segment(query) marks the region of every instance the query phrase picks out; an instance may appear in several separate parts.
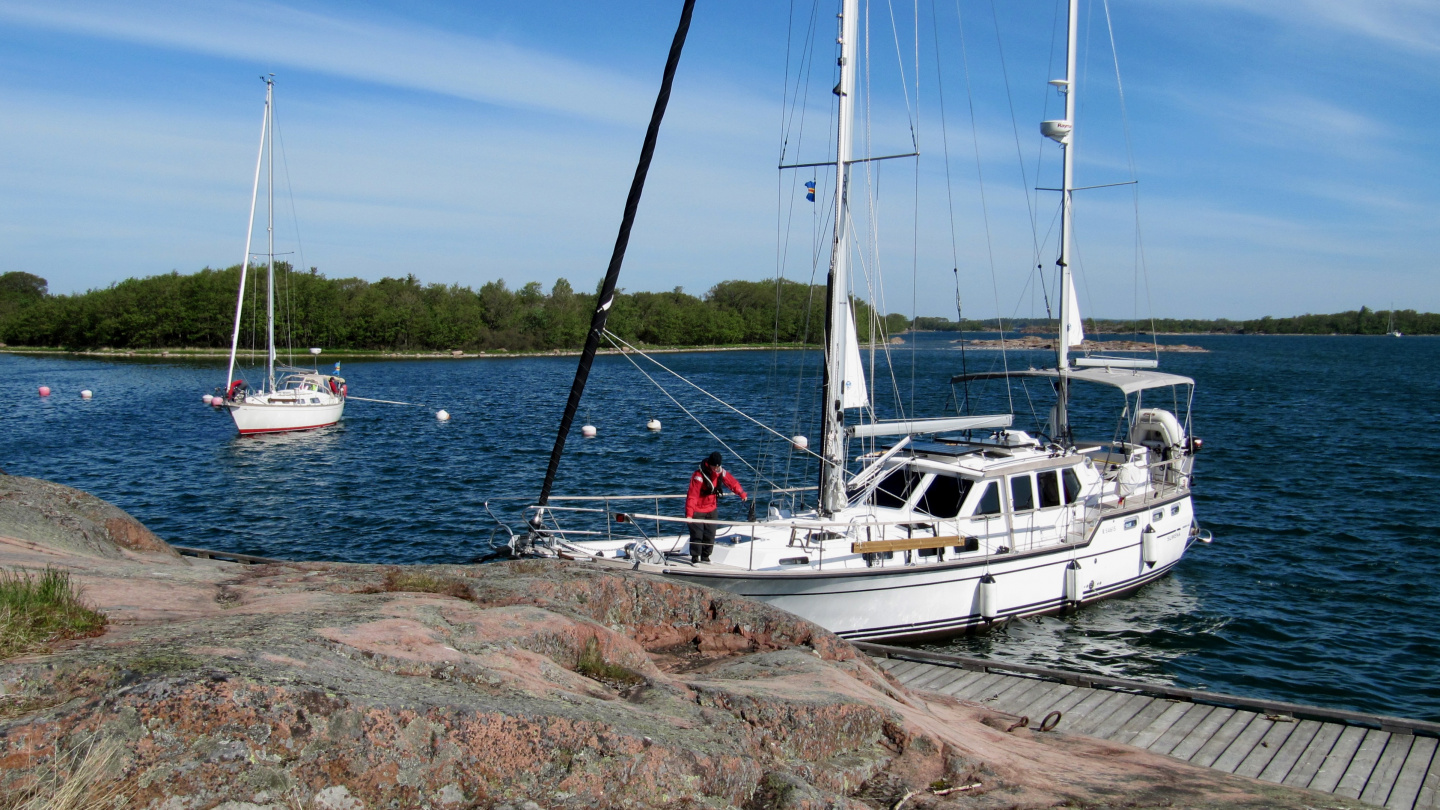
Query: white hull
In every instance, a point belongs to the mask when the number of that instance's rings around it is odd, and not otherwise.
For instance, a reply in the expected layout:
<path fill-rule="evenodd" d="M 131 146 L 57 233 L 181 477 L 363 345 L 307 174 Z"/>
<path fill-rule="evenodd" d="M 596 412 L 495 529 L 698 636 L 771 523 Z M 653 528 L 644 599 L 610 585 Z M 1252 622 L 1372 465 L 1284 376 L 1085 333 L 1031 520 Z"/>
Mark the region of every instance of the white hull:
<path fill-rule="evenodd" d="M 990 555 L 983 559 L 836 572 L 734 573 L 719 569 L 671 567 L 663 571 L 667 575 L 763 601 L 821 625 L 843 637 L 859 640 L 893 640 L 951 636 L 1016 618 L 1057 612 L 1131 591 L 1167 573 L 1182 557 L 1191 539 L 1191 499 L 1186 497 L 1104 519 L 1090 542 L 1020 554 Z M 1180 510 L 1158 534 L 1153 565 L 1142 560 L 1141 536 L 1147 514 L 1179 504 Z M 988 618 L 982 605 L 980 579 L 987 574 L 994 578 L 991 614 Z M 1076 594 L 1067 594 L 1067 569 L 1073 559 L 1078 565 Z M 1129 530 L 1122 526 L 1136 514 L 1142 519 Z M 717 545 L 715 560 L 724 560 Z"/>
<path fill-rule="evenodd" d="M 249 401 L 230 403 L 227 408 L 241 435 L 261 433 L 295 431 L 324 427 L 335 424 L 342 418 L 345 404 L 343 399 L 331 403 L 311 404 L 273 404 Z"/>

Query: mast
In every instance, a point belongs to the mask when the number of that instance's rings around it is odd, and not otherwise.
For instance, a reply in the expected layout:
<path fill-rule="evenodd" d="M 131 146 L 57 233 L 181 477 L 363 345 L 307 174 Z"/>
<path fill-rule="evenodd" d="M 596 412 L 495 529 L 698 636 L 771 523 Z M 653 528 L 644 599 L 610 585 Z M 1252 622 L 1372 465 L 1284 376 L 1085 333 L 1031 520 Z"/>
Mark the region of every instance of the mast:
<path fill-rule="evenodd" d="M 1056 343 L 1058 376 L 1053 438 L 1068 439 L 1070 431 L 1068 420 L 1068 377 L 1070 338 L 1075 325 L 1071 323 L 1072 314 L 1078 314 L 1078 308 L 1073 300 L 1074 288 L 1070 262 L 1073 222 L 1072 198 L 1074 153 L 1073 136 L 1078 10 L 1078 0 L 1068 0 L 1066 74 L 1064 79 L 1051 81 L 1065 97 L 1064 120 L 1042 122 L 1042 132 L 1060 143 L 1062 148 L 1062 198 L 1060 255 L 1057 264 L 1060 269 L 1060 305 L 1059 332 Z"/>
<path fill-rule="evenodd" d="M 667 59 L 661 83 L 627 200 L 610 262 L 597 299 L 597 304 L 549 461 L 538 504 L 547 505 L 567 437 L 580 402 L 597 349 L 604 333 L 609 311 L 613 303 L 619 275 L 657 140 L 659 130 L 669 99 L 674 77 L 692 18 L 695 0 L 685 0 L 680 19 Z"/>
<path fill-rule="evenodd" d="M 260 142 L 252 187 L 252 197 L 249 216 L 247 220 L 247 235 L 244 254 L 241 265 L 240 279 L 228 369 L 225 384 L 227 391 L 233 380 L 237 353 L 245 286 L 250 254 L 251 241 L 253 236 L 253 224 L 258 195 L 258 187 L 270 116 L 270 94 L 267 88 L 267 97 L 263 115 Z M 268 84 L 269 80 L 262 77 Z"/>
<path fill-rule="evenodd" d="M 843 0 L 838 26 L 840 80 L 834 91 L 837 95 L 837 148 L 835 164 L 834 236 L 828 280 L 822 444 L 819 490 L 821 513 L 833 514 L 846 506 L 845 469 L 847 450 L 843 404 L 846 375 L 846 339 L 850 323 L 849 278 L 850 239 L 848 216 L 849 172 L 853 149 L 854 98 L 859 11 L 859 0 Z"/>
<path fill-rule="evenodd" d="M 273 392 L 275 388 L 275 376 L 274 365 L 276 357 L 274 323 L 274 293 L 275 275 L 274 271 L 273 190 L 273 151 L 274 147 L 273 128 L 273 74 L 263 78 L 267 85 L 267 123 L 268 157 L 267 200 L 268 272 L 267 295 L 267 367 L 269 390 Z"/>

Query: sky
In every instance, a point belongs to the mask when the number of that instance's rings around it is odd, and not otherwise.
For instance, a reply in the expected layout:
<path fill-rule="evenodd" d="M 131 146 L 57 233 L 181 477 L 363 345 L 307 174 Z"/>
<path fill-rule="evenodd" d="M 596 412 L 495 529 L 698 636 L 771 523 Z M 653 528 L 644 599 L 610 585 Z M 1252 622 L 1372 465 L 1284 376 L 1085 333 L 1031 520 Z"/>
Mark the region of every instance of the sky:
<path fill-rule="evenodd" d="M 333 277 L 405 276 L 473 287 L 501 278 L 512 288 L 566 278 L 577 289 L 593 289 L 603 276 L 681 2 L 332 2 L 0 0 L 0 270 L 39 274 L 56 294 L 107 286 L 128 277 L 236 265 L 242 257 L 264 95 L 261 73 L 277 77 L 276 253 Z M 1440 311 L 1440 167 L 1430 118 L 1440 106 L 1440 5 L 1430 0 L 1112 0 L 1081 5 L 1076 133 L 1077 185 L 1131 184 L 1076 192 L 1076 269 L 1083 313 L 1097 317 L 1251 317 L 1391 307 Z M 1058 185 L 1059 148 L 1039 136 L 1039 121 L 1059 117 L 1060 96 L 1045 81 L 1060 76 L 1063 8 L 1056 0 L 863 0 L 859 154 L 921 153 L 857 168 L 855 218 L 862 293 L 888 312 L 947 317 L 1044 316 L 1053 302 L 1057 194 L 1033 189 Z M 832 153 L 835 2 L 699 1 L 620 281 L 623 289 L 704 292 L 721 280 L 824 279 L 828 178 L 823 169 L 777 170 L 779 163 L 821 161 Z M 815 179 L 822 200 L 807 204 L 797 189 Z"/>

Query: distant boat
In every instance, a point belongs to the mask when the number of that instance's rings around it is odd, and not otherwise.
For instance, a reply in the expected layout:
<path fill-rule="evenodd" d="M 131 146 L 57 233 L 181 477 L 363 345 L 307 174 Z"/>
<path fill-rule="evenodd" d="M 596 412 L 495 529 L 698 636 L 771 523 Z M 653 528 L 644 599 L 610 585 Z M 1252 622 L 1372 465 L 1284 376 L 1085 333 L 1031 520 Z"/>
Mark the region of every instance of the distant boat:
<path fill-rule="evenodd" d="M 1392 305 L 1387 326 L 1387 333 L 1393 337 L 1401 337 L 1404 335 L 1395 328 L 1393 305 Z"/>
<path fill-rule="evenodd" d="M 261 141 L 253 188 L 244 259 L 242 263 L 226 385 L 217 391 L 241 435 L 314 429 L 336 424 L 343 414 L 347 393 L 345 380 L 336 374 L 285 366 L 277 368 L 282 375 L 277 381 L 275 334 L 275 262 L 273 216 L 273 123 L 273 76 L 262 77 L 267 86 Z M 267 189 L 267 358 L 265 379 L 253 390 L 244 379 L 235 377 L 236 359 L 242 316 L 255 210 L 262 164 L 268 166 Z M 318 356 L 320 349 L 312 347 L 311 354 Z"/>
<path fill-rule="evenodd" d="M 1012 429 L 1014 413 L 874 420 L 851 305 L 851 168 L 873 158 L 852 155 L 860 17 L 859 0 L 843 0 L 840 23 L 834 160 L 824 164 L 835 172 L 827 318 L 818 487 L 772 489 L 766 514 L 741 521 L 715 519 L 715 544 L 689 545 L 685 516 L 623 512 L 600 526 L 581 522 L 629 500 L 639 509 L 676 496 L 587 494 L 551 503 L 551 486 L 589 367 L 583 355 L 538 503 L 527 509 L 527 533 L 511 535 L 511 550 L 518 556 L 584 559 L 752 597 L 802 616 L 846 638 L 864 640 L 941 638 L 1025 616 L 1061 612 L 1132 591 L 1167 574 L 1193 542 L 1210 540 L 1196 522 L 1190 490 L 1195 453 L 1202 445 L 1189 431 L 1192 378 L 1155 371 L 1156 360 L 1072 355 L 1084 338 L 1070 268 L 1075 56 L 1079 0 L 1070 0 L 1066 77 L 1050 82 L 1065 95 L 1065 119 L 1042 122 L 1041 133 L 1064 146 L 1060 254 L 1060 337 L 1055 368 L 1010 371 L 1009 376 L 1051 383 L 1058 397 L 1043 437 Z M 1126 403 L 1114 435 L 1088 441 L 1072 436 L 1067 397 L 1077 383 L 1118 389 Z M 603 330 L 618 264 L 613 260 L 586 345 L 591 357 Z M 714 463 L 695 472 L 696 492 L 718 492 L 723 478 Z M 952 382 L 1004 377 L 1005 371 L 956 376 Z M 869 441 L 870 450 L 852 459 L 851 446 Z M 1183 416 L 1156 406 L 1172 402 L 1186 407 Z M 809 452 L 807 438 L 790 439 L 797 452 Z M 587 475 L 587 479 L 618 483 L 608 475 Z M 639 200 L 633 186 L 627 218 Z"/>

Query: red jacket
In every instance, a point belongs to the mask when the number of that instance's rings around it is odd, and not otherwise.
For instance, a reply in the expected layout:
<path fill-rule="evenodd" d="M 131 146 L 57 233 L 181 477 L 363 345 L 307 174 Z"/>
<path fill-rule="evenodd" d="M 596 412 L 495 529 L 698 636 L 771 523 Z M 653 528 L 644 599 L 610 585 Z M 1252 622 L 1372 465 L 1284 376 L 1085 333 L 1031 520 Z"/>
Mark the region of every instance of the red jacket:
<path fill-rule="evenodd" d="M 730 473 L 722 468 L 713 468 L 703 463 L 691 476 L 685 507 L 685 516 L 690 519 L 697 513 L 708 513 L 716 510 L 720 486 L 724 486 L 745 500 L 747 496 L 740 484 Z"/>

